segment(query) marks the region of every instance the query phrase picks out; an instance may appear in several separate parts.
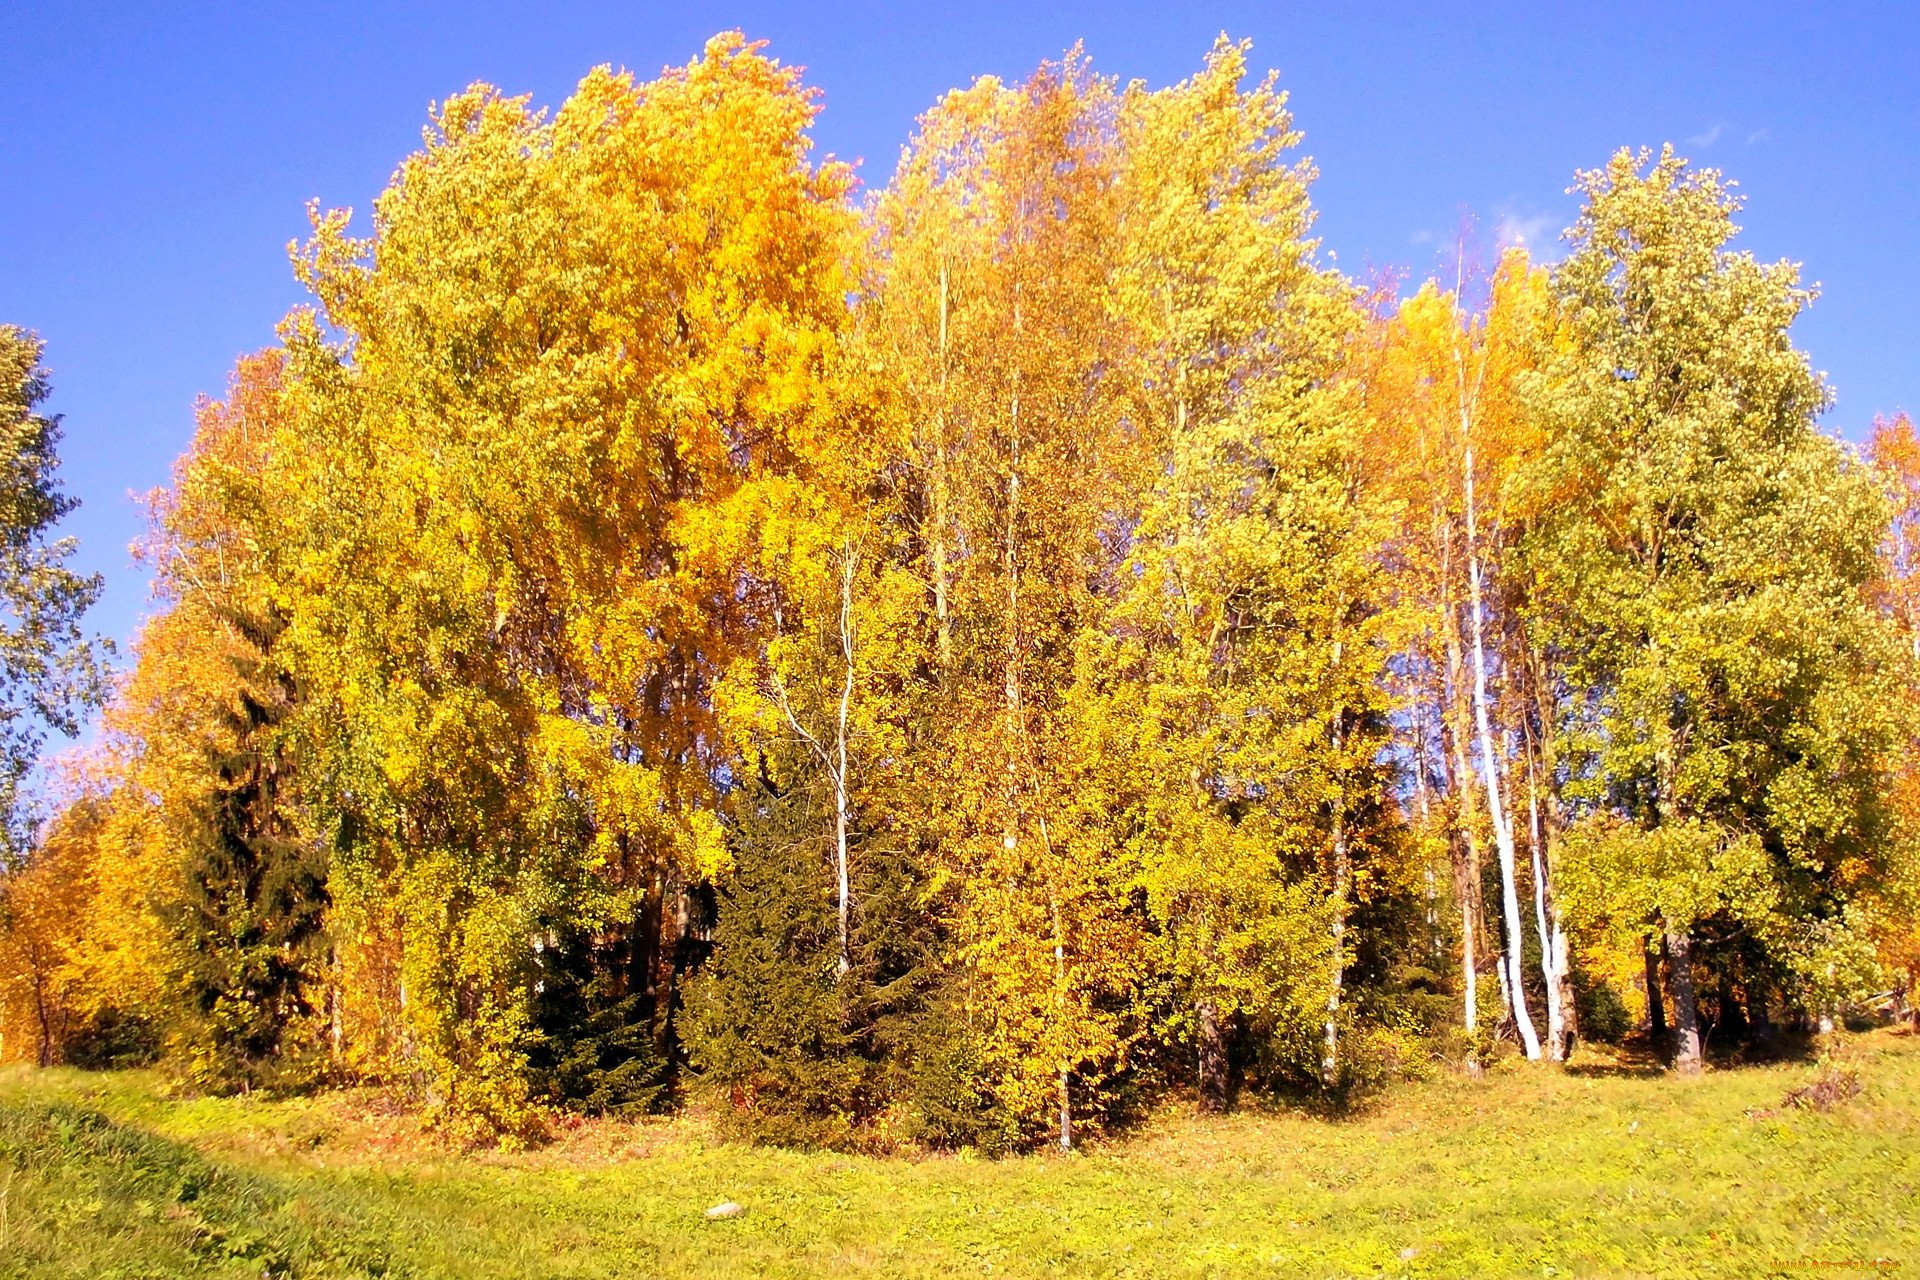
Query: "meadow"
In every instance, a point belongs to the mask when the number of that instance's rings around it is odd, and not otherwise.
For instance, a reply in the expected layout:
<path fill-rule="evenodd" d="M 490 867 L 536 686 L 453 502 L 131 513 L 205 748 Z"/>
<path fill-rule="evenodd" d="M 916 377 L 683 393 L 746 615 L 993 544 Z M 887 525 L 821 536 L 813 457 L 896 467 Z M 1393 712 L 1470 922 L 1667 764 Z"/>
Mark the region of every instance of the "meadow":
<path fill-rule="evenodd" d="M 367 1091 L 288 1099 L 171 1097 L 158 1075 L 13 1068 L 0 1075 L 0 1277 L 321 1276 L 567 1277 L 662 1276 L 1737 1276 L 1898 1273 L 1920 1266 L 1920 1036 L 1882 1029 L 1839 1039 L 1824 1062 L 1802 1059 L 1675 1079 L 1646 1063 L 1584 1051 L 1567 1069 L 1506 1062 L 1478 1082 L 1447 1072 L 1394 1087 L 1361 1112 L 1335 1120 L 1268 1106 L 1213 1119 L 1172 1107 L 1138 1130 L 1064 1158 L 868 1157 L 723 1143 L 698 1112 L 661 1120 L 581 1122 L 545 1148 L 514 1154 L 457 1151 L 421 1132 L 408 1112 Z M 1783 1099 L 1836 1064 L 1857 1074 L 1862 1092 L 1822 1112 Z M 741 1216 L 711 1221 L 704 1211 L 731 1199 Z"/>

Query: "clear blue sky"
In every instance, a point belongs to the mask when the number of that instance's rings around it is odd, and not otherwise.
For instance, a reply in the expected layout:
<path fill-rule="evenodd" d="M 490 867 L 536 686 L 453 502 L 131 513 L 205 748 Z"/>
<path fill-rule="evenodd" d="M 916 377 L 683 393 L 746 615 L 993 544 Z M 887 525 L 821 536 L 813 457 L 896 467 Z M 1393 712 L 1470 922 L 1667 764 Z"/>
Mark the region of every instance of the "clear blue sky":
<path fill-rule="evenodd" d="M 1194 71 L 1217 32 L 1253 38 L 1255 66 L 1278 68 L 1322 177 L 1315 191 L 1324 242 L 1350 271 L 1391 265 L 1424 275 L 1466 211 L 1548 242 L 1573 213 L 1565 190 L 1575 168 L 1598 166 L 1615 147 L 1668 141 L 1737 179 L 1749 200 L 1741 243 L 1763 256 L 1800 259 L 1825 292 L 1797 336 L 1840 393 L 1830 426 L 1858 439 L 1875 413 L 1920 405 L 1920 4 L 1488 4 L 1250 3 L 674 4 L 68 4 L 6 0 L 0 25 L 0 319 L 42 332 L 66 424 L 65 478 L 85 505 L 70 521 L 84 564 L 110 580 L 95 624 L 124 640 L 149 606 L 146 579 L 126 554 L 141 520 L 127 494 L 161 483 L 190 434 L 194 396 L 219 392 L 235 355 L 271 342 L 274 323 L 299 298 L 284 247 L 304 231 L 307 199 L 364 209 L 418 138 L 428 103 L 479 79 L 556 104 L 591 65 L 610 62 L 646 75 L 690 59 L 714 31 L 742 27 L 825 91 L 820 148 L 861 162 L 866 182 L 884 184 L 916 115 L 945 90 L 986 72 L 1016 77 L 1081 39 L 1100 70 L 1161 85 Z"/>

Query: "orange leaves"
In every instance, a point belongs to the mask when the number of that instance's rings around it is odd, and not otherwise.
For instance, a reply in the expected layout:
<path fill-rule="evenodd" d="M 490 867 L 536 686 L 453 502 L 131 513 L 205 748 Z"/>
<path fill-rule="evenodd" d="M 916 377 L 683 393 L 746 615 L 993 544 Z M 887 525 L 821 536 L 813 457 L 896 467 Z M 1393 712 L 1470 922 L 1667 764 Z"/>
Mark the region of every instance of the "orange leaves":
<path fill-rule="evenodd" d="M 1876 418 L 1868 445 L 1868 458 L 1886 479 L 1895 501 L 1894 518 L 1883 553 L 1886 565 L 1886 581 L 1883 588 L 1887 603 L 1909 634 L 1920 637 L 1920 441 L 1910 417 L 1902 413 L 1894 418 Z"/>
<path fill-rule="evenodd" d="M 1524 402 L 1527 376 L 1537 369 L 1554 334 L 1546 271 L 1531 265 L 1523 249 L 1508 249 L 1490 281 L 1487 308 L 1477 315 L 1465 310 L 1461 299 L 1430 281 L 1403 303 L 1385 326 L 1375 364 L 1367 373 L 1367 393 L 1383 452 L 1403 481 L 1419 490 L 1458 474 L 1462 453 L 1471 444 L 1484 501 L 1497 502 L 1507 495 L 1507 482 L 1530 454 L 1541 446 L 1541 430 Z"/>
<path fill-rule="evenodd" d="M 417 998 L 372 1020 L 436 1047 L 425 1059 L 441 1087 L 498 1091 L 519 1060 L 527 929 L 537 917 L 562 932 L 666 928 L 675 887 L 722 868 L 713 765 L 723 743 L 713 683 L 762 636 L 758 583 L 778 570 L 776 544 L 795 541 L 822 513 L 856 509 L 872 456 L 848 447 L 850 398 L 837 388 L 855 227 L 845 166 L 809 163 L 806 130 L 817 104 L 798 76 L 734 33 L 710 41 L 704 56 L 649 83 L 599 68 L 551 117 L 483 85 L 449 99 L 377 205 L 372 239 L 349 238 L 344 215 L 321 216 L 298 268 L 340 334 L 336 347 L 310 323 L 292 325 L 277 479 L 298 515 L 271 526 L 277 556 L 262 568 L 290 618 L 283 652 L 303 690 L 316 811 L 337 824 L 342 920 L 376 923 Z M 646 890 L 661 917 L 639 923 L 634 895 Z M 455 1014 L 474 1004 L 493 1012 L 467 1026 Z M 371 907 L 376 897 L 403 905 L 393 921 Z"/>

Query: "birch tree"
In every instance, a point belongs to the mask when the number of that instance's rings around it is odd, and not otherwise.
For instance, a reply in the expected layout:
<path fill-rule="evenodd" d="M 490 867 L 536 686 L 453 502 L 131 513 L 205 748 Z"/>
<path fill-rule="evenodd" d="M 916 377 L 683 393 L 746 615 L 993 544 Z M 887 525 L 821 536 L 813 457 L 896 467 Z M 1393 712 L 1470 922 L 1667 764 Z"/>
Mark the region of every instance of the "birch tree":
<path fill-rule="evenodd" d="M 1340 1082 L 1348 919 L 1377 845 L 1379 712 L 1381 495 L 1360 455 L 1352 387 L 1341 381 L 1343 349 L 1361 320 L 1351 289 L 1314 261 L 1306 161 L 1287 162 L 1298 136 L 1272 79 L 1244 87 L 1245 47 L 1220 42 L 1201 75 L 1163 92 L 1129 91 L 1123 116 L 1121 315 L 1139 341 L 1137 410 L 1162 457 L 1105 635 L 1086 649 L 1081 699 L 1106 766 L 1099 784 L 1163 942 L 1162 962 L 1181 984 L 1181 1030 L 1195 1041 L 1202 1107 L 1224 1109 L 1238 1025 L 1280 1043 L 1326 1086 Z"/>
<path fill-rule="evenodd" d="M 1546 301 L 1544 275 L 1531 269 L 1523 252 L 1512 250 L 1487 282 L 1485 308 L 1471 313 L 1461 295 L 1469 283 L 1463 268 L 1450 293 L 1431 283 L 1402 305 L 1390 326 L 1371 394 L 1375 419 L 1401 432 L 1402 442 L 1386 450 L 1402 467 L 1412 518 L 1404 542 L 1412 596 L 1427 613 L 1425 657 L 1416 659 L 1437 724 L 1433 745 L 1452 794 L 1456 826 L 1456 892 L 1460 899 L 1464 1019 L 1471 1042 L 1478 1023 L 1479 841 L 1482 830 L 1491 835 L 1499 877 L 1503 945 L 1496 954 L 1501 989 L 1526 1056 L 1540 1058 L 1543 1048 L 1528 1008 L 1522 960 L 1526 924 L 1521 914 L 1518 815 L 1523 798 L 1513 773 L 1534 768 L 1524 733 L 1525 649 L 1511 615 L 1525 600 L 1524 588 L 1504 572 L 1506 555 L 1525 513 L 1514 509 L 1512 478 L 1535 447 L 1535 431 L 1520 395 L 1535 361 Z M 1551 972 L 1546 984 L 1550 1027 L 1564 1027 L 1565 977 L 1558 971 L 1550 922 L 1540 936 Z M 1534 880 L 1542 904 L 1535 923 L 1545 919 L 1552 869 L 1541 824 L 1529 822 Z M 1536 773 L 1525 802 L 1530 816 L 1552 782 Z M 1565 1038 L 1549 1036 L 1550 1047 L 1563 1056 Z"/>
<path fill-rule="evenodd" d="M 989 78 L 948 97 L 925 117 L 879 212 L 883 277 L 877 308 L 902 329 L 889 348 L 924 415 L 916 433 L 923 557 L 944 706 L 931 755 L 979 762 L 935 784 L 929 824 L 958 891 L 959 956 L 989 1091 L 1022 1126 L 1045 1120 L 1056 1144 L 1071 1146 L 1080 1090 L 1095 1088 L 1124 1052 L 1124 1003 L 1134 973 L 1132 934 L 1110 878 L 1078 828 L 1075 780 L 1081 769 L 1064 716 L 1079 635 L 1097 622 L 1114 552 L 1101 541 L 1134 502 L 1137 444 L 1122 426 L 1124 339 L 1106 312 L 1115 241 L 1116 91 L 1075 53 L 1014 88 Z"/>

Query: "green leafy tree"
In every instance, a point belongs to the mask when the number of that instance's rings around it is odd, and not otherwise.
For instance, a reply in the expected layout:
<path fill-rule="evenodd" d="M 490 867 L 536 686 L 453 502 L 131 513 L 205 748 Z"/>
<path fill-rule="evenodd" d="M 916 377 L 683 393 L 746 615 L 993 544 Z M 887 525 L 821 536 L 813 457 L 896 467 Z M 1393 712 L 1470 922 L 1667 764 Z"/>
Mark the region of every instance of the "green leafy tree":
<path fill-rule="evenodd" d="M 1561 667 L 1570 795 L 1582 820 L 1569 845 L 1567 896 L 1588 919 L 1629 934 L 1664 935 L 1675 1014 L 1676 1064 L 1685 1072 L 1701 1065 L 1695 943 L 1738 930 L 1751 936 L 1801 999 L 1826 1003 L 1865 979 L 1867 951 L 1853 897 L 1888 848 L 1885 798 L 1901 732 L 1900 641 L 1867 597 L 1889 511 L 1877 480 L 1815 425 L 1830 396 L 1788 330 L 1813 296 L 1791 263 L 1764 264 L 1729 248 L 1738 203 L 1714 170 L 1693 170 L 1669 148 L 1657 157 L 1623 151 L 1578 183 L 1587 200 L 1553 284 L 1573 338 L 1537 384 L 1547 443 L 1530 478 L 1537 518 L 1522 540 L 1536 626 Z"/>
<path fill-rule="evenodd" d="M 17 856 L 30 845 L 31 815 L 23 809 L 21 787 L 41 753 L 49 729 L 73 736 L 86 709 L 98 705 L 106 692 L 102 658 L 111 648 L 81 632 L 80 619 L 102 591 L 103 578 L 74 572 L 66 563 L 78 545 L 72 538 L 50 538 L 53 527 L 79 504 L 62 490 L 57 475 L 60 419 L 37 411 L 51 389 L 42 361 L 45 346 L 35 334 L 11 325 L 0 325 L 0 816 L 9 853 Z"/>

